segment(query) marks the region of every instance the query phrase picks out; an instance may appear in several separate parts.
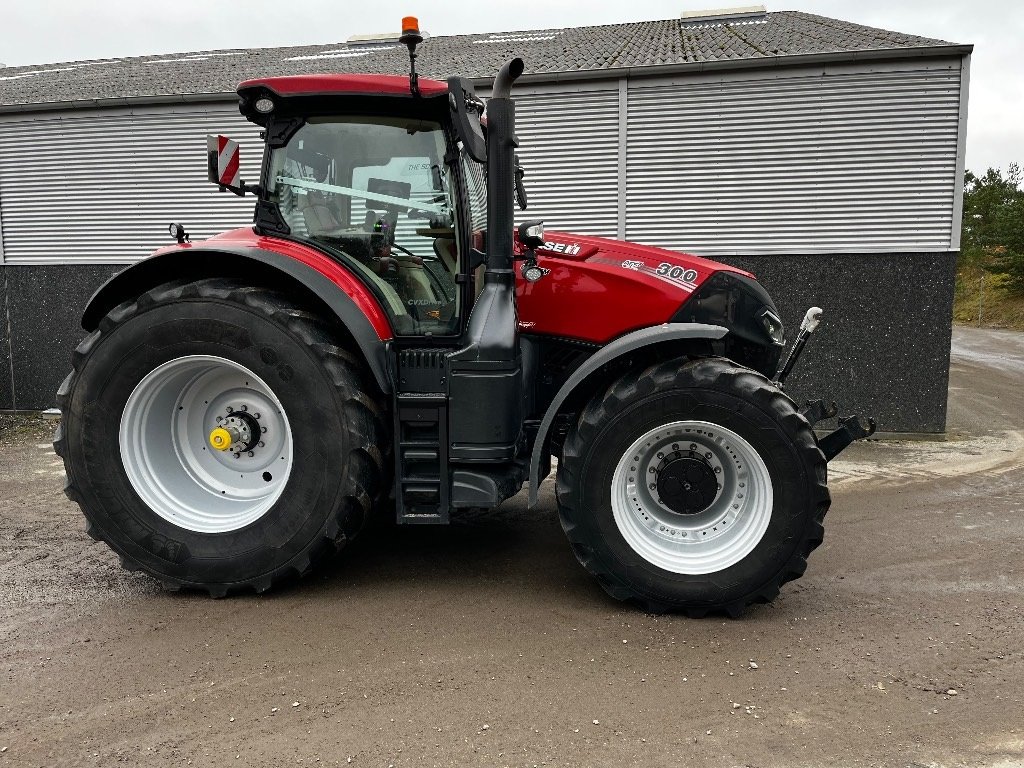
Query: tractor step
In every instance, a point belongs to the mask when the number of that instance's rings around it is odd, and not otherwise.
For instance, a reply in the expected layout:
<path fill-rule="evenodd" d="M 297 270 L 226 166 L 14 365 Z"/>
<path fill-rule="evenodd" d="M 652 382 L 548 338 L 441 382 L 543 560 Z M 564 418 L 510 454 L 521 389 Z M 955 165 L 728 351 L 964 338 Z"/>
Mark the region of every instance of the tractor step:
<path fill-rule="evenodd" d="M 440 349 L 400 350 L 397 355 L 398 390 L 395 396 L 396 519 L 399 524 L 448 524 L 450 510 L 448 456 L 448 400 L 446 390 L 446 366 L 445 351 Z"/>

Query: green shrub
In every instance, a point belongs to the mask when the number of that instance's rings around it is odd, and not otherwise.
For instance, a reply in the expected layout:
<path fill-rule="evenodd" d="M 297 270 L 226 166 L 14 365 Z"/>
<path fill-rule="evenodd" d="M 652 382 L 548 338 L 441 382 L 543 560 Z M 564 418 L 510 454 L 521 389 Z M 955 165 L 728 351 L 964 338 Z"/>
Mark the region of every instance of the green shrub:
<path fill-rule="evenodd" d="M 1024 191 L 1021 187 L 1023 178 L 1020 166 L 1015 163 L 1010 165 L 1005 177 L 1000 169 L 990 169 L 980 177 L 968 171 L 965 175 L 965 183 L 960 266 L 961 278 L 985 270 L 999 277 L 995 282 L 1003 292 L 1015 296 L 1024 296 Z"/>

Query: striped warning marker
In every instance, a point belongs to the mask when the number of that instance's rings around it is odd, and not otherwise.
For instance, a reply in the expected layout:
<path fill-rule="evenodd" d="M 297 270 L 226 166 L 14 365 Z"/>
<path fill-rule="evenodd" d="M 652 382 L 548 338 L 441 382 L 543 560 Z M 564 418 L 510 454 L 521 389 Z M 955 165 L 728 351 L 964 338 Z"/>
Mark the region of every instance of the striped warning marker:
<path fill-rule="evenodd" d="M 240 171 L 239 148 L 238 143 L 222 135 L 207 135 L 207 146 L 209 161 L 210 180 L 223 186 L 236 187 L 240 186 Z"/>

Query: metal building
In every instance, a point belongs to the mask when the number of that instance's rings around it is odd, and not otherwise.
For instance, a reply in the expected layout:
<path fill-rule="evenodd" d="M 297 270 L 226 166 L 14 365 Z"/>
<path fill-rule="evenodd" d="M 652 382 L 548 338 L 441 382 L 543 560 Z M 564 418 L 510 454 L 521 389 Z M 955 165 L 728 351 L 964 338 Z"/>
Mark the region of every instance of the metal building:
<path fill-rule="evenodd" d="M 826 323 L 789 386 L 831 394 L 847 410 L 874 413 L 883 431 L 934 433 L 944 431 L 954 266 L 958 250 L 971 47 L 891 32 L 808 14 L 747 9 L 740 12 L 606 26 L 429 38 L 420 48 L 419 69 L 424 76 L 462 74 L 474 78 L 483 90 L 501 63 L 518 54 L 528 67 L 517 91 L 519 130 L 531 204 L 528 217 L 545 219 L 549 228 L 622 238 L 714 257 L 750 269 L 768 286 L 791 328 L 811 303 L 826 307 Z M 48 408 L 79 336 L 78 314 L 92 290 L 114 272 L 168 241 L 167 223 L 180 220 L 195 239 L 250 222 L 253 202 L 218 192 L 205 182 L 205 135 L 222 132 L 243 140 L 243 178 L 256 178 L 261 149 L 256 130 L 238 115 L 233 88 L 246 77 L 320 71 L 404 73 L 408 58 L 398 42 L 374 38 L 335 45 L 219 51 L 0 69 L 0 283 L 6 318 L 0 325 L 0 409 Z"/>

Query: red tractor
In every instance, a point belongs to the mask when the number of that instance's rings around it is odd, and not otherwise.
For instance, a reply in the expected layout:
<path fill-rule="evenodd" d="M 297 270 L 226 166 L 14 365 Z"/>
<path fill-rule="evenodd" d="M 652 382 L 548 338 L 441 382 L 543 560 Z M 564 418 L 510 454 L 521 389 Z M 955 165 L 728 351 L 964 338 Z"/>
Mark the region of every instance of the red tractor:
<path fill-rule="evenodd" d="M 73 370 L 57 392 L 63 418 L 54 443 L 67 471 L 67 495 L 84 510 L 90 535 L 112 546 L 127 568 L 143 570 L 173 588 L 197 588 L 218 596 L 249 589 L 261 592 L 308 570 L 355 538 L 375 512 L 393 509 L 399 524 L 444 524 L 459 510 L 497 507 L 528 483 L 530 505 L 557 456 L 557 509 L 574 554 L 609 594 L 654 611 L 741 613 L 750 603 L 772 600 L 783 583 L 800 576 L 823 535 L 827 461 L 874 428 L 853 417 L 820 441 L 811 427 L 835 411 L 817 401 L 801 410 L 781 387 L 821 311 L 811 310 L 783 365 L 784 331 L 774 302 L 749 273 L 693 256 L 601 238 L 544 232 L 539 221 L 514 227 L 514 201 L 526 207 L 510 91 L 524 64 L 516 58 L 499 71 L 486 107 L 466 80 L 366 75 L 311 75 L 248 80 L 238 88 L 241 114 L 261 127 L 266 149 L 258 186 L 239 181 L 237 145 L 221 136 L 210 138 L 210 178 L 223 188 L 257 197 L 253 225 L 191 244 L 180 224 L 170 228 L 178 243 L 119 273 L 92 296 L 81 321 L 88 334 L 73 355 Z M 411 20 L 403 36 L 414 62 L 419 35 Z"/>

